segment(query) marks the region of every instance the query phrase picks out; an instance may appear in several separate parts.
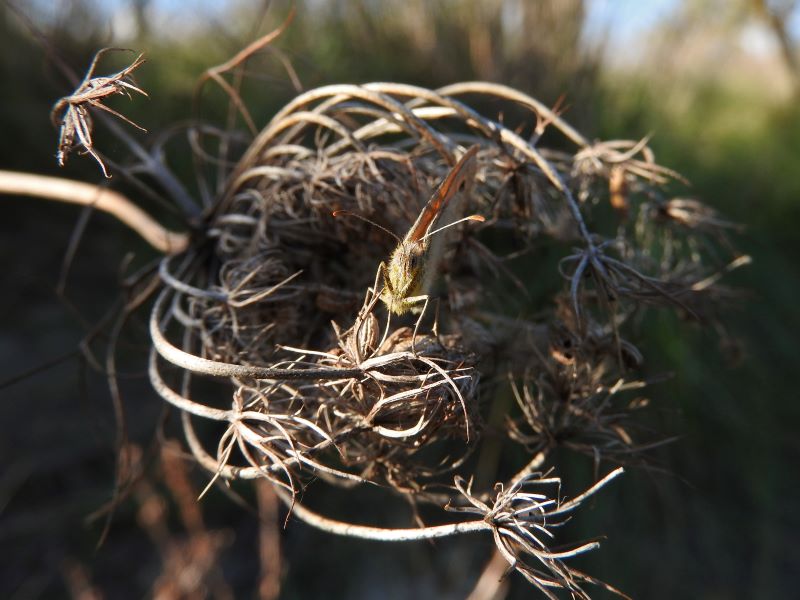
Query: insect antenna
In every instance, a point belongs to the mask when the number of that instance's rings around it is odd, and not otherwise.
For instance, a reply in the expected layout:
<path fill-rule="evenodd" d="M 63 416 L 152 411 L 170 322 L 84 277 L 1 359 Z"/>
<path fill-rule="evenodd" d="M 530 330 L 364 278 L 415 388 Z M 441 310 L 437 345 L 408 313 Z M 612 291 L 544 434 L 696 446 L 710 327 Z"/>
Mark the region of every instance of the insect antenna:
<path fill-rule="evenodd" d="M 383 226 L 363 216 L 353 212 L 345 210 L 336 210 L 332 212 L 332 216 L 336 217 L 343 216 L 347 216 L 354 217 L 374 226 L 382 230 L 392 236 L 399 244 L 402 240 L 395 233 Z"/>
<path fill-rule="evenodd" d="M 475 214 L 476 215 L 470 215 L 431 231 L 425 234 L 420 240 L 420 241 L 425 239 L 448 228 L 463 222 L 468 221 L 484 222 L 486 220 L 483 216 Z"/>

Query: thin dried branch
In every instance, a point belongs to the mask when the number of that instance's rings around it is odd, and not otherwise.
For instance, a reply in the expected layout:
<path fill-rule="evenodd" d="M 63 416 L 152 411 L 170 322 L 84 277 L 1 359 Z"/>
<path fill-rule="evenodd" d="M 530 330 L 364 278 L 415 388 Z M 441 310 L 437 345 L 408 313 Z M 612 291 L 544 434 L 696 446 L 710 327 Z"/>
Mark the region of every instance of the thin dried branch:
<path fill-rule="evenodd" d="M 129 199 L 118 192 L 91 184 L 53 177 L 6 171 L 0 171 L 0 193 L 7 194 L 32 196 L 40 199 L 55 200 L 89 207 L 109 213 L 134 230 L 154 248 L 162 253 L 170 255 L 185 251 L 190 243 L 188 234 L 170 231 L 157 222 Z"/>
<path fill-rule="evenodd" d="M 241 69 L 252 56 L 262 50 L 275 40 L 283 33 L 293 20 L 296 8 L 292 7 L 283 23 L 276 29 L 262 36 L 240 51 L 233 57 L 224 63 L 208 69 L 198 81 L 195 90 L 196 101 L 200 96 L 203 88 L 208 81 L 212 80 L 224 91 L 230 100 L 231 104 L 242 117 L 250 131 L 255 134 L 257 129 L 237 90 L 223 77 L 224 73 Z"/>

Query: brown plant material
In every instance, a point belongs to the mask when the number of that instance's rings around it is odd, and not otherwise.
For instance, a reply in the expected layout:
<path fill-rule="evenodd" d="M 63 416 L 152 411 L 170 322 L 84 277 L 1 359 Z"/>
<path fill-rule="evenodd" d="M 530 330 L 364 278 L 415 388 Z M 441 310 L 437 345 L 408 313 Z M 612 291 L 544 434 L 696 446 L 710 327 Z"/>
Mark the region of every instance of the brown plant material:
<path fill-rule="evenodd" d="M 629 210 L 628 189 L 624 168 L 620 167 L 615 167 L 611 169 L 609 177 L 609 196 L 611 206 L 619 213 L 622 218 L 626 218 Z"/>
<path fill-rule="evenodd" d="M 51 119 L 54 125 L 59 127 L 59 139 L 56 157 L 59 165 L 63 167 L 69 154 L 78 148 L 91 155 L 99 164 L 106 178 L 110 177 L 103 161 L 95 149 L 92 138 L 93 130 L 93 123 L 89 107 L 106 112 L 143 131 L 146 130 L 118 112 L 103 104 L 103 100 L 114 95 L 124 95 L 130 97 L 130 93 L 134 92 L 147 96 L 146 92 L 137 86 L 132 79 L 132 73 L 146 61 L 140 53 L 129 66 L 109 76 L 94 76 L 94 71 L 100 58 L 108 51 L 124 51 L 117 48 L 105 48 L 96 53 L 83 80 L 71 95 L 63 97 L 56 102 L 51 113 Z"/>
<path fill-rule="evenodd" d="M 231 541 L 231 532 L 209 530 L 205 525 L 201 511 L 196 501 L 197 494 L 189 478 L 185 459 L 178 453 L 179 449 L 174 442 L 166 442 L 161 451 L 161 464 L 164 470 L 163 479 L 177 508 L 179 518 L 185 532 L 185 536 L 174 536 L 167 521 L 169 509 L 168 498 L 158 492 L 157 488 L 144 478 L 135 485 L 135 496 L 140 505 L 138 519 L 142 527 L 148 534 L 161 556 L 162 571 L 153 586 L 152 595 L 158 598 L 172 598 L 203 597 L 209 594 L 217 598 L 232 598 L 233 594 L 223 576 L 219 562 L 220 554 Z"/>
<path fill-rule="evenodd" d="M 280 540 L 280 502 L 274 490 L 267 480 L 256 481 L 256 490 L 258 505 L 259 523 L 259 542 L 260 576 L 258 588 L 260 600 L 274 600 L 280 596 L 281 584 L 281 565 L 282 567 Z"/>
<path fill-rule="evenodd" d="M 92 584 L 89 571 L 84 564 L 70 558 L 62 560 L 61 570 L 64 581 L 69 593 L 70 597 L 79 600 L 102 600 L 103 594 Z"/>

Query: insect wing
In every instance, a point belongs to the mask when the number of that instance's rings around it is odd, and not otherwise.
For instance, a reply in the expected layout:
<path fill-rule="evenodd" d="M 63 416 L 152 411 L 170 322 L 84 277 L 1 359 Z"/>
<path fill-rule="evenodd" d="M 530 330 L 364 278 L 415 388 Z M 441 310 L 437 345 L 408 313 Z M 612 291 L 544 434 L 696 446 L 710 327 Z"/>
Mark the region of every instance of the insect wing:
<path fill-rule="evenodd" d="M 452 169 L 433 194 L 421 212 L 419 216 L 407 235 L 404 241 L 409 242 L 415 242 L 421 240 L 429 230 L 431 225 L 446 207 L 452 197 L 459 191 L 462 183 L 471 179 L 474 175 L 476 168 L 476 158 L 478 146 L 476 145 L 467 150 L 458 162 Z"/>

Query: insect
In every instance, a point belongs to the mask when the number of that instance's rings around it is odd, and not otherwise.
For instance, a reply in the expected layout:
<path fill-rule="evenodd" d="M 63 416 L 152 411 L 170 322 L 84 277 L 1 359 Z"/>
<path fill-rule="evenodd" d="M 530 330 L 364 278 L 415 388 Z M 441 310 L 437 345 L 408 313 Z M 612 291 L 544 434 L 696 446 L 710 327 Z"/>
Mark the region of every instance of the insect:
<path fill-rule="evenodd" d="M 434 192 L 405 236 L 398 244 L 387 264 L 383 262 L 378 266 L 385 286 L 380 297 L 391 312 L 401 315 L 414 309 L 420 302 L 427 302 L 430 288 L 437 273 L 444 249 L 444 236 L 433 237 L 438 231 L 465 220 L 484 221 L 483 217 L 475 214 L 446 224 L 436 229 L 433 228 L 441 219 L 453 197 L 463 190 L 468 191 L 472 184 L 476 173 L 478 146 L 471 146 L 459 160 Z"/>

